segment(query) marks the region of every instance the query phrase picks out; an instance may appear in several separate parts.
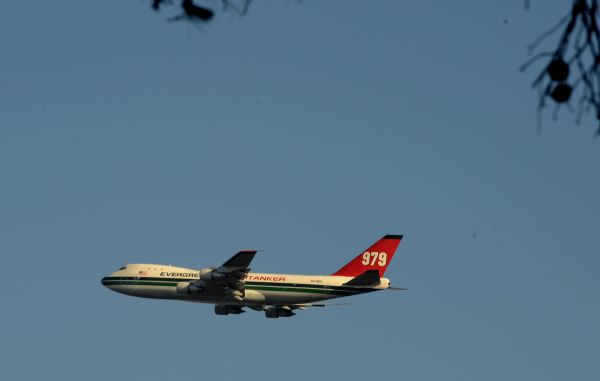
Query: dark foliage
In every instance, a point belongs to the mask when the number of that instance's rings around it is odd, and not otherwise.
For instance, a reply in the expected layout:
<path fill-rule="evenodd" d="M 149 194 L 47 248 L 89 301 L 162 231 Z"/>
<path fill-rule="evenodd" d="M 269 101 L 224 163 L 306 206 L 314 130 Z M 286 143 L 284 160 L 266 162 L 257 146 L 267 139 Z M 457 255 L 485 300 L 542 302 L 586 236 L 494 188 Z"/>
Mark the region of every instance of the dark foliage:
<path fill-rule="evenodd" d="M 571 11 L 556 24 L 540 36 L 529 46 L 529 50 L 532 55 L 543 41 L 562 28 L 562 32 L 556 50 L 537 53 L 520 68 L 524 71 L 533 63 L 541 59 L 547 60 L 547 63 L 532 83 L 532 87 L 539 91 L 538 115 L 538 121 L 541 121 L 541 111 L 545 108 L 547 100 L 551 99 L 556 105 L 556 112 L 561 105 L 565 105 L 570 108 L 570 101 L 576 92 L 578 96 L 578 109 L 576 113 L 576 120 L 578 124 L 583 114 L 592 110 L 600 124 L 600 31 L 598 27 L 598 0 L 573 0 Z M 600 126 L 596 131 L 596 136 L 600 135 Z M 527 9 L 530 4 L 526 3 Z"/>
<path fill-rule="evenodd" d="M 152 0 L 152 7 L 155 11 L 159 11 L 162 4 L 172 4 L 172 1 L 168 0 Z"/>
<path fill-rule="evenodd" d="M 182 12 L 178 15 L 171 17 L 166 20 L 169 22 L 179 21 L 202 22 L 209 22 L 214 16 L 214 11 L 204 6 L 196 4 L 193 0 L 181 0 L 180 5 Z M 222 11 L 226 12 L 230 11 L 243 16 L 248 13 L 252 0 L 241 0 L 237 1 L 229 0 L 221 0 L 222 7 Z M 152 0 L 151 7 L 154 11 L 158 12 L 162 10 L 165 5 L 172 5 L 174 4 L 173 0 Z"/>
<path fill-rule="evenodd" d="M 181 5 L 183 12 L 179 15 L 172 17 L 167 20 L 170 22 L 183 20 L 196 21 L 200 21 L 205 22 L 211 20 L 215 13 L 211 10 L 194 4 L 192 0 L 182 0 Z"/>

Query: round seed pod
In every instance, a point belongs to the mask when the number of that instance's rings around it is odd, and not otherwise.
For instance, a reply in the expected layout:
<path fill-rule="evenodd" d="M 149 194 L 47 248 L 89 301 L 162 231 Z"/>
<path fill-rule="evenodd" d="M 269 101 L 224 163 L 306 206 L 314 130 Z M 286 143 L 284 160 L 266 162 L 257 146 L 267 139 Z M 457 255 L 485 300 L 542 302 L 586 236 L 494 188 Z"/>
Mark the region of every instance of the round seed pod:
<path fill-rule="evenodd" d="M 547 72 L 552 80 L 558 82 L 562 82 L 566 81 L 569 75 L 569 65 L 561 58 L 554 58 L 550 63 L 547 68 Z"/>
<path fill-rule="evenodd" d="M 550 93 L 550 97 L 557 103 L 562 103 L 567 102 L 570 98 L 572 91 L 572 87 L 569 85 L 565 83 L 560 83 L 554 87 Z"/>

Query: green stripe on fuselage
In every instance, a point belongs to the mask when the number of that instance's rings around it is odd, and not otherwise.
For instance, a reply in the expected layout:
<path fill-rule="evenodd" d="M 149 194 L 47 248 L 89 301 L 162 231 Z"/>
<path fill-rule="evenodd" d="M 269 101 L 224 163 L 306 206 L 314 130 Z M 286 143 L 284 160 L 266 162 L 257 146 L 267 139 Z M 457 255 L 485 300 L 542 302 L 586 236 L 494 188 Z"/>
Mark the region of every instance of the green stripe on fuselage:
<path fill-rule="evenodd" d="M 342 296 L 358 294 L 375 291 L 377 289 L 366 288 L 360 289 L 344 286 L 332 286 L 309 284 L 262 282 L 249 281 L 245 283 L 245 289 L 250 290 L 284 292 L 312 293 L 325 294 L 330 294 Z M 102 279 L 102 284 L 106 286 L 115 285 L 119 285 L 176 287 L 178 282 L 187 281 L 194 281 L 198 279 L 172 278 L 140 277 L 106 277 Z"/>
<path fill-rule="evenodd" d="M 324 289 L 304 288 L 300 285 L 301 286 L 262 286 L 248 285 L 244 287 L 249 290 L 267 291 L 286 292 L 311 293 L 341 295 L 339 296 L 357 294 L 367 292 L 367 290 L 357 290 L 350 291 L 342 290 L 344 291 L 333 289 Z M 375 291 L 373 290 L 368 290 L 369 291 Z"/>
<path fill-rule="evenodd" d="M 102 279 L 102 284 L 106 286 L 115 285 L 132 285 L 155 286 L 176 287 L 177 282 L 158 282 L 154 281 L 136 280 L 106 280 Z"/>

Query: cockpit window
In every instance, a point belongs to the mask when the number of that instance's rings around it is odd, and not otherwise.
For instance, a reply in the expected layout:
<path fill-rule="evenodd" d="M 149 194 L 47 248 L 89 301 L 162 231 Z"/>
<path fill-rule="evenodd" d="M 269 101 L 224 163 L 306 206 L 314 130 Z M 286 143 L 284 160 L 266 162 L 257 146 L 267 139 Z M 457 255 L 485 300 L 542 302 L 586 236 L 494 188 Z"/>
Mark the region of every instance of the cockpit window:
<path fill-rule="evenodd" d="M 120 268 L 119 271 L 122 270 L 126 269 L 126 266 L 124 266 Z"/>

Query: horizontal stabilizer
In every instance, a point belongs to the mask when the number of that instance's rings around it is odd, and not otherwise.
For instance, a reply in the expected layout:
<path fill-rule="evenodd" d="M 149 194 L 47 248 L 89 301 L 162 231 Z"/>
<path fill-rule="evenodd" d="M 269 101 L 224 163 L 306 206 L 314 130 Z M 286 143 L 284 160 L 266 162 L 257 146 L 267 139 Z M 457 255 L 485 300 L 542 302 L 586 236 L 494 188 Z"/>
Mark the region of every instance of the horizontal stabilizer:
<path fill-rule="evenodd" d="M 380 278 L 378 270 L 368 270 L 360 275 L 352 279 L 348 282 L 344 284 L 345 286 L 362 287 L 375 286 L 380 284 Z"/>

